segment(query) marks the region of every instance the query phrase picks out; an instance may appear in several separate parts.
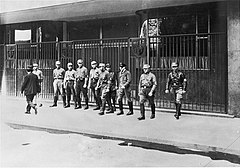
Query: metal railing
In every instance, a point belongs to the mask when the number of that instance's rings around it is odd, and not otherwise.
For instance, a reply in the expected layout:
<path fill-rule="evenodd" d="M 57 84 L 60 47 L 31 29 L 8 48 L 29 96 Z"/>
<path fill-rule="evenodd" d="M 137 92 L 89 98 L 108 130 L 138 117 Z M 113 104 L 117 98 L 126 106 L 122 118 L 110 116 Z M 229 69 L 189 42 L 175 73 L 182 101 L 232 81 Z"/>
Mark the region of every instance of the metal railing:
<path fill-rule="evenodd" d="M 97 39 L 95 40 L 85 40 L 61 42 L 51 42 L 24 44 L 4 45 L 0 45 L 0 49 L 1 59 L 4 59 L 5 65 L 5 78 L 7 85 L 6 91 L 8 95 L 18 95 L 25 74 L 27 65 L 35 62 L 39 64 L 39 69 L 43 71 L 44 78 L 42 88 L 42 92 L 41 96 L 44 98 L 53 98 L 53 88 L 52 84 L 53 80 L 52 73 L 55 66 L 55 60 L 61 60 L 63 68 L 66 68 L 68 62 L 73 62 L 74 68 L 78 68 L 76 63 L 79 58 L 83 59 L 86 67 L 90 70 L 91 68 L 90 64 L 92 60 L 99 62 L 110 63 L 114 71 L 118 72 L 118 68 L 119 62 L 123 62 L 127 64 L 133 78 L 132 85 L 132 95 L 135 105 L 139 105 L 137 85 L 142 71 L 142 66 L 145 62 L 149 62 L 152 67 L 152 72 L 157 76 L 158 84 L 156 95 L 156 106 L 164 108 L 174 108 L 172 98 L 164 93 L 167 75 L 170 71 L 171 62 L 178 61 L 181 69 L 186 74 L 188 82 L 188 91 L 184 99 L 183 108 L 189 110 L 195 110 L 226 113 L 226 37 L 224 33 L 217 33 L 213 34 L 198 34 L 176 35 L 168 35 L 153 37 L 149 37 L 149 43 L 147 46 L 147 40 L 142 38 Z M 90 101 L 93 101 L 92 96 L 90 96 Z"/>

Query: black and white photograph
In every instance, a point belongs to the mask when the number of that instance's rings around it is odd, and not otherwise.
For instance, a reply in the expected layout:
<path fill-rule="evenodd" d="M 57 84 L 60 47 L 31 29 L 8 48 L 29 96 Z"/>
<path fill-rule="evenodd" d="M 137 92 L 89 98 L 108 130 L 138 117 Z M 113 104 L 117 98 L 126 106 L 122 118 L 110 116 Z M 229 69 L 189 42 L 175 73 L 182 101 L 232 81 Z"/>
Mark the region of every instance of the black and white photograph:
<path fill-rule="evenodd" d="M 240 167 L 240 0 L 0 0 L 0 120 L 0 167 L 6 168 L 31 167 L 29 168 L 41 167 L 45 168 L 58 167 L 70 168 L 75 167 Z"/>

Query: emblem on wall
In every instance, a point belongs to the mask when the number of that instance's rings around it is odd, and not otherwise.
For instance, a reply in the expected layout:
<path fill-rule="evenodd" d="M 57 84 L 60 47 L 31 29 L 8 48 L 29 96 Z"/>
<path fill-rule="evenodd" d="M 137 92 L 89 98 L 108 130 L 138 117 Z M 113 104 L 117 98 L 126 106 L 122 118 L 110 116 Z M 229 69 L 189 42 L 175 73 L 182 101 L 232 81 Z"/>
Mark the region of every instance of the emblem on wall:
<path fill-rule="evenodd" d="M 137 40 L 132 40 L 132 44 L 131 51 L 132 55 L 131 53 L 132 56 L 141 57 L 145 57 L 146 55 L 146 46 L 145 39 L 135 39 Z"/>
<path fill-rule="evenodd" d="M 16 45 L 7 45 L 7 58 L 5 59 L 10 60 L 15 59 L 16 51 Z"/>

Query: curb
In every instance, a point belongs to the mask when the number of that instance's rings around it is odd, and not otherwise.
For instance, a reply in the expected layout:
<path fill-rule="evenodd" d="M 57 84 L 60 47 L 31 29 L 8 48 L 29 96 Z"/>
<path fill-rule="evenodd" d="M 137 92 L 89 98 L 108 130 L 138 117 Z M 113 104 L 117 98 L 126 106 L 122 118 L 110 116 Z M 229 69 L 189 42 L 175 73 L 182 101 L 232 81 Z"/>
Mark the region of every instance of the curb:
<path fill-rule="evenodd" d="M 156 150 L 169 152 L 183 154 L 194 154 L 211 157 L 211 159 L 216 160 L 227 160 L 231 162 L 240 164 L 240 151 L 236 150 L 224 149 L 219 147 L 203 145 L 199 144 L 192 144 L 174 141 L 156 139 L 145 137 L 129 136 L 104 132 L 95 132 L 91 130 L 80 130 L 82 129 L 74 130 L 67 130 L 56 128 L 51 128 L 43 126 L 26 125 L 18 123 L 6 122 L 7 125 L 13 128 L 18 129 L 22 129 L 42 131 L 58 134 L 77 134 L 97 139 L 106 139 L 122 141 L 119 145 L 126 146 L 140 147 L 142 148 Z"/>

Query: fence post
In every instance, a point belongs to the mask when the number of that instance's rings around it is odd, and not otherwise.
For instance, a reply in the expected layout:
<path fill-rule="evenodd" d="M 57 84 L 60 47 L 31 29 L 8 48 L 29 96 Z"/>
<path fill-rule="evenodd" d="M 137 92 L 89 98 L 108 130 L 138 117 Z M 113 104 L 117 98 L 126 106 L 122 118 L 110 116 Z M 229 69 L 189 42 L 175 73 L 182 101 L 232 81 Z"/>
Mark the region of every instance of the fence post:
<path fill-rule="evenodd" d="M 71 46 L 73 51 L 72 58 L 73 67 L 77 66 L 76 65 L 75 61 L 76 59 L 76 57 L 75 52 L 76 54 L 75 49 L 75 42 L 71 42 L 72 45 Z"/>
<path fill-rule="evenodd" d="M 15 54 L 16 58 L 15 59 L 15 96 L 19 95 L 18 94 L 18 46 L 16 43 L 15 50 Z"/>
<path fill-rule="evenodd" d="M 60 42 L 55 43 L 57 44 L 57 49 L 58 59 L 60 62 Z"/>
<path fill-rule="evenodd" d="M 130 45 L 131 41 L 129 37 L 128 39 L 128 60 L 129 58 L 128 62 L 129 62 L 128 68 L 130 71 L 131 65 L 131 47 L 130 49 L 131 46 Z"/>

